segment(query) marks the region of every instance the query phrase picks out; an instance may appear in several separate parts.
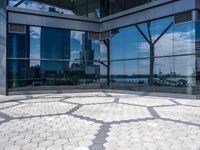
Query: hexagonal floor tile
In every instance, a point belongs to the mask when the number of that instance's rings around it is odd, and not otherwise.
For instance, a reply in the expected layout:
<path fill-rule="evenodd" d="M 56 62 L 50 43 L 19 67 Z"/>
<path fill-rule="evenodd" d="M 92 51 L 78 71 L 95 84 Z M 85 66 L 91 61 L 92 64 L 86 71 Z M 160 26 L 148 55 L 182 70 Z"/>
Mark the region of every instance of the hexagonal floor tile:
<path fill-rule="evenodd" d="M 169 105 L 173 105 L 174 103 L 170 101 L 165 98 L 161 98 L 149 97 L 138 97 L 134 98 L 120 98 L 119 102 L 124 103 L 139 105 L 146 106 L 156 106 Z"/>
<path fill-rule="evenodd" d="M 27 149 L 37 149 L 41 148 L 50 149 L 53 147 L 62 147 L 63 149 L 67 145 L 75 148 L 82 147 L 89 147 L 92 143 L 93 138 L 94 140 L 96 134 L 100 128 L 101 124 L 95 123 L 65 115 L 62 115 L 57 117 L 43 117 L 39 118 L 39 117 L 24 119 L 20 119 L 11 120 L 10 122 L 4 123 L 0 125 L 0 149 L 6 148 L 10 145 L 12 145 L 12 148 L 16 146 L 16 150 L 19 147 Z"/>
<path fill-rule="evenodd" d="M 109 137 L 107 137 L 107 143 L 104 144 L 105 149 L 108 150 L 112 149 L 123 150 L 153 150 L 157 149 L 162 150 L 171 150 L 175 149 L 186 150 L 196 150 L 200 149 L 200 129 L 199 127 L 168 121 L 157 120 L 153 120 L 151 121 L 127 123 L 123 123 L 118 125 L 111 125 L 111 128 L 109 134 L 108 132 Z"/>
<path fill-rule="evenodd" d="M 14 106 L 20 103 L 14 102 L 6 102 L 4 103 L 0 103 L 0 109 L 4 109 L 5 108 Z"/>
<path fill-rule="evenodd" d="M 35 103 L 21 104 L 21 105 L 10 108 L 5 109 L 1 110 L 0 111 L 1 112 L 13 117 L 31 116 L 43 115 L 58 114 L 64 113 L 68 112 L 68 111 L 76 106 L 77 105 L 71 104 L 69 104 L 61 102 L 49 102 L 47 103 Z"/>
<path fill-rule="evenodd" d="M 69 98 L 63 101 L 68 102 L 69 102 L 81 104 L 88 104 L 103 103 L 114 102 L 114 98 L 110 97 L 86 97 L 82 98 Z"/>
<path fill-rule="evenodd" d="M 75 114 L 95 119 L 100 120 L 107 122 L 118 121 L 134 119 L 143 118 L 152 117 L 146 108 L 137 106 L 132 106 L 124 104 L 118 104 L 112 103 L 114 104 L 102 104 L 90 105 L 86 105 L 82 107 L 75 112 L 73 113 Z"/>
<path fill-rule="evenodd" d="M 161 107 L 155 108 L 156 112 L 163 118 L 167 118 L 177 120 L 189 122 L 200 124 L 200 108 L 188 106 L 168 106 L 166 107 Z"/>

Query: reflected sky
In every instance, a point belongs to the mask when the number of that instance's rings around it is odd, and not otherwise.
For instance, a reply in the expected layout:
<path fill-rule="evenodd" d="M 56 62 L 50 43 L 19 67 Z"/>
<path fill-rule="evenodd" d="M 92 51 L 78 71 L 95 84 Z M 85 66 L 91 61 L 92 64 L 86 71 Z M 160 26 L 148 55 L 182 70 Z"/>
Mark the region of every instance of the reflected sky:
<path fill-rule="evenodd" d="M 155 56 L 170 56 L 184 54 L 195 54 L 195 22 L 189 22 L 185 24 L 180 24 L 174 25 L 163 35 L 155 45 Z M 149 45 L 142 35 L 138 32 L 134 25 L 126 28 L 119 29 L 118 33 L 112 37 L 111 42 L 111 60 L 135 59 L 149 57 L 150 55 Z M 179 57 L 175 58 L 171 57 L 161 58 L 155 58 L 154 70 L 154 74 L 160 74 L 158 73 L 166 74 L 170 75 L 171 74 L 179 76 L 195 76 L 195 60 L 194 56 L 188 56 L 186 57 Z M 127 75 L 132 75 L 137 73 L 142 74 L 149 74 L 149 59 L 141 59 L 139 60 L 134 60 L 138 63 L 127 63 L 126 61 L 122 62 L 124 64 L 119 66 L 119 63 L 111 63 L 113 69 L 114 67 L 112 74 L 121 75 L 121 70 Z M 173 21 L 173 17 L 162 19 L 151 22 L 151 30 L 152 40 L 155 41 L 162 33 L 166 27 L 170 25 Z M 148 33 L 147 22 L 139 25 L 140 28 L 144 33 L 147 37 L 149 37 Z M 188 61 L 184 64 L 184 60 Z M 122 68 L 124 67 L 126 71 Z"/>
<path fill-rule="evenodd" d="M 37 10 L 42 11 L 46 11 L 59 13 L 71 15 L 74 15 L 73 11 L 71 10 L 64 9 L 49 5 L 41 3 L 37 3 L 35 0 L 35 2 L 31 0 L 24 0 L 24 2 L 23 2 L 16 7 L 23 8 Z M 20 0 L 9 0 L 9 5 L 11 6 L 15 6 Z"/>
<path fill-rule="evenodd" d="M 40 40 L 41 34 L 41 28 L 39 27 L 30 27 L 30 58 L 36 59 L 40 59 L 41 43 L 41 38 Z"/>

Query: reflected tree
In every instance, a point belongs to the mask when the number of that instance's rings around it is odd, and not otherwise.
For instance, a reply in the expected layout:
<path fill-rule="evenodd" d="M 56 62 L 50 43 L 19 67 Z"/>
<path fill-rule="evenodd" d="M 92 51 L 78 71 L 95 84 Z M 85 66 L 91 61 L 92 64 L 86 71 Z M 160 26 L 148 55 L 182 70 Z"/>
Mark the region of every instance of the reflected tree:
<path fill-rule="evenodd" d="M 147 27 L 147 32 L 148 32 L 146 36 L 145 32 L 140 28 L 139 24 L 137 24 L 135 25 L 138 31 L 148 43 L 149 44 L 150 52 L 150 63 L 149 84 L 152 85 L 153 85 L 154 68 L 155 58 L 155 45 L 168 30 L 173 26 L 173 22 L 172 22 L 165 28 L 163 30 L 160 34 L 161 35 L 158 35 L 154 41 L 153 39 L 153 35 L 151 31 L 151 27 L 152 21 L 149 21 L 145 23 Z"/>

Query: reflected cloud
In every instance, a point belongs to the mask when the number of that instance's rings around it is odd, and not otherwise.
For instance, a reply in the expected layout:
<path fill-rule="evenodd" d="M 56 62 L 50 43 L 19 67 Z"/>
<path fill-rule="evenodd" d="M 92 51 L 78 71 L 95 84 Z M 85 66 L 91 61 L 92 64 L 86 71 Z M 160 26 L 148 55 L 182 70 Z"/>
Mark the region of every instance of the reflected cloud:
<path fill-rule="evenodd" d="M 83 34 L 85 34 L 85 32 L 73 31 L 71 31 L 71 38 L 74 39 L 78 40 L 82 46 L 82 42 Z"/>
<path fill-rule="evenodd" d="M 30 34 L 31 38 L 40 39 L 41 33 L 41 28 L 39 27 L 31 27 L 30 30 Z"/>
<path fill-rule="evenodd" d="M 193 29 L 186 32 L 177 32 L 171 33 L 173 32 L 167 33 L 165 34 L 155 46 L 155 51 L 157 55 L 172 55 L 169 50 L 171 50 L 172 53 L 173 51 L 173 47 L 176 54 L 176 52 L 180 54 L 181 53 L 185 54 L 187 52 L 194 52 L 195 48 L 195 39 L 194 41 L 195 34 L 195 30 Z M 142 52 L 143 51 L 149 51 L 149 44 L 148 46 L 147 42 L 140 42 L 138 46 L 139 46 L 139 50 Z M 156 37 L 160 36 L 158 35 L 154 36 Z"/>

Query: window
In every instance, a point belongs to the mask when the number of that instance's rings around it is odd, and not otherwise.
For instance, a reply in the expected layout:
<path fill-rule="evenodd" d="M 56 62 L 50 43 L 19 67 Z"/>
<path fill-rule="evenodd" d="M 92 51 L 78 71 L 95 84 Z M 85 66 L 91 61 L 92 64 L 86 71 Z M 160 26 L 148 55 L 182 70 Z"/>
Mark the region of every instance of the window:
<path fill-rule="evenodd" d="M 41 58 L 40 53 L 41 55 L 41 28 L 39 27 L 30 27 L 30 58 L 35 59 L 39 59 Z"/>
<path fill-rule="evenodd" d="M 57 29 L 51 28 L 42 28 L 41 31 L 41 56 L 42 58 L 51 59 L 69 59 L 70 57 L 70 31 L 68 30 Z"/>

